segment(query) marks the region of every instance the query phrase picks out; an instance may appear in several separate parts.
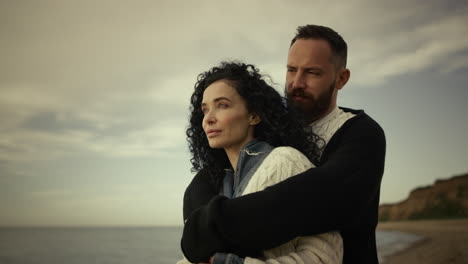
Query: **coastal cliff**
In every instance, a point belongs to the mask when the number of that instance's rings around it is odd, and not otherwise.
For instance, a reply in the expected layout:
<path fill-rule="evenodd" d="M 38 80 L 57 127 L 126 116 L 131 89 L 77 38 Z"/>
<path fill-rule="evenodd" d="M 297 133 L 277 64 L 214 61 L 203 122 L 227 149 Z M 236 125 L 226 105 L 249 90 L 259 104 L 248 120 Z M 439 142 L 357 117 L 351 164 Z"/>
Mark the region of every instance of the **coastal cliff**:
<path fill-rule="evenodd" d="M 459 218 L 468 217 L 468 174 L 465 174 L 447 179 L 437 180 L 433 185 L 417 188 L 411 191 L 407 199 L 397 203 L 391 204 L 381 204 L 379 208 L 379 221 L 390 221 L 401 220 L 424 219 L 453 218 Z"/>

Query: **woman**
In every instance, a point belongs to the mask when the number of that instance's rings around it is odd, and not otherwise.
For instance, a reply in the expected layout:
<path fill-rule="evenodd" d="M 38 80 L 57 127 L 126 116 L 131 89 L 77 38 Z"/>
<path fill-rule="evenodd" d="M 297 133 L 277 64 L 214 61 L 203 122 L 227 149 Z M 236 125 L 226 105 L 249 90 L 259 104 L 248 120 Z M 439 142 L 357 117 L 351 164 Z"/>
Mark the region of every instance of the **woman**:
<path fill-rule="evenodd" d="M 317 157 L 319 150 L 316 145 L 318 137 L 304 130 L 304 123 L 287 108 L 283 99 L 272 87 L 267 84 L 254 66 L 236 62 L 223 62 L 221 65 L 199 75 L 191 101 L 191 117 L 187 133 L 192 159 L 193 171 L 207 170 L 220 193 L 228 197 L 235 197 L 258 191 L 314 166 L 303 153 L 313 160 Z M 242 258 L 232 254 L 216 253 L 211 260 L 212 263 L 330 263 L 341 263 L 343 254 L 341 237 L 336 231 L 319 235 L 296 238 L 276 248 L 264 251 L 262 256 L 255 258 L 250 257 Z"/>

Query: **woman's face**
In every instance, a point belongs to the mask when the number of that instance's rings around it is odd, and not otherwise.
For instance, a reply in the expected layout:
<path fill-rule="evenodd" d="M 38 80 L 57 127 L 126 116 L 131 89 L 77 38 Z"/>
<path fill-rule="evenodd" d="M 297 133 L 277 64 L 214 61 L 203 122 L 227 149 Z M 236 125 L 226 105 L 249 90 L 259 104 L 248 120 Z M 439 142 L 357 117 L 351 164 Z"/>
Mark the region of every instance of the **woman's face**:
<path fill-rule="evenodd" d="M 238 152 L 246 143 L 253 139 L 254 129 L 255 125 L 259 122 L 258 117 L 248 112 L 245 100 L 238 94 L 237 90 L 224 80 L 220 80 L 213 83 L 205 89 L 202 102 L 202 109 L 204 116 L 202 125 L 211 148 L 223 148 L 226 150 L 231 149 Z"/>

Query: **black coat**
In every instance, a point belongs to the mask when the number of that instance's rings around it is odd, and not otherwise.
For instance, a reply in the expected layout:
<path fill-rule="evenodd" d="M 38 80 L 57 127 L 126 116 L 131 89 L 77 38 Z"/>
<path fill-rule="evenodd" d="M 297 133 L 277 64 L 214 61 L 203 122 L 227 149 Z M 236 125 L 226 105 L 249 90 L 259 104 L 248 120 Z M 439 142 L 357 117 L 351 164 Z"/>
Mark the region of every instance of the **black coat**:
<path fill-rule="evenodd" d="M 339 230 L 344 240 L 344 263 L 378 263 L 375 235 L 375 230 L 378 220 L 378 210 L 381 180 L 383 175 L 386 143 L 383 130 L 376 122 L 362 111 L 342 108 L 347 112 L 353 112 L 356 116 L 348 120 L 333 136 L 325 148 L 318 166 L 270 187 L 260 192 L 250 194 L 233 199 L 218 196 L 219 191 L 214 187 L 210 178 L 203 170 L 198 173 L 187 188 L 184 198 L 184 214 L 185 224 L 181 244 L 185 257 L 192 262 L 205 262 L 216 252 L 228 252 L 243 256 L 255 256 L 261 251 L 278 246 L 298 236 L 306 236 Z"/>

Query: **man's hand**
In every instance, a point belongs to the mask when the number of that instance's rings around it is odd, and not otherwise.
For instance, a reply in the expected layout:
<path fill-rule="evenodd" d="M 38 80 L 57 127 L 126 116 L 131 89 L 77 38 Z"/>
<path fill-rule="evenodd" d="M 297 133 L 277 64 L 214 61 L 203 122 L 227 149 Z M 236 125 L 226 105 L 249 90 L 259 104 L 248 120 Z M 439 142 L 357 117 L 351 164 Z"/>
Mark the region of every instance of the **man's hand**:
<path fill-rule="evenodd" d="M 214 256 L 212 256 L 209 261 L 209 263 L 196 263 L 199 264 L 213 264 Z"/>
<path fill-rule="evenodd" d="M 214 256 L 212 256 L 209 261 L 209 263 L 196 263 L 199 264 L 213 264 Z"/>

